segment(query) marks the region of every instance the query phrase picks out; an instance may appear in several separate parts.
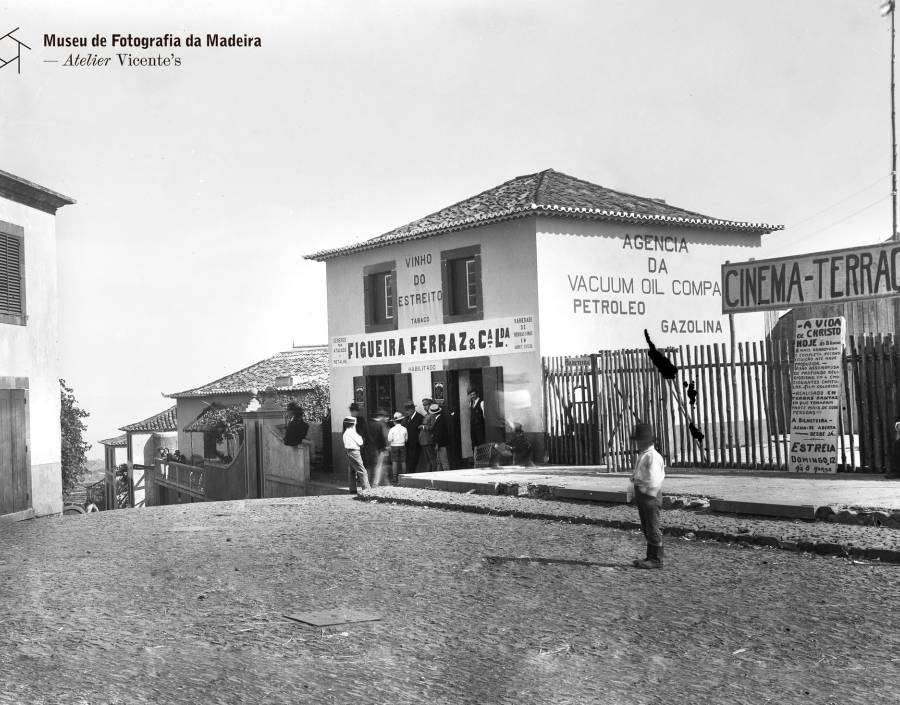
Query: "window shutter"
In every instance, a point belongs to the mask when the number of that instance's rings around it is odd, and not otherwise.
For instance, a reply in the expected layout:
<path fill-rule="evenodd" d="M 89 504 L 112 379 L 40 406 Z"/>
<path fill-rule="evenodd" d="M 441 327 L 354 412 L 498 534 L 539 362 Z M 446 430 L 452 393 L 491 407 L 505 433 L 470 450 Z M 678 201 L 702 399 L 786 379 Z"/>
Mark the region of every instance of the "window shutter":
<path fill-rule="evenodd" d="M 479 315 L 483 315 L 484 308 L 483 303 L 482 272 L 480 251 L 474 255 L 475 264 L 474 268 L 475 272 L 476 291 L 477 303 L 477 311 Z"/>
<path fill-rule="evenodd" d="M 372 289 L 372 283 L 373 277 L 368 275 L 363 275 L 364 289 L 364 302 L 365 324 L 367 330 L 373 324 L 374 302 L 374 293 Z"/>
<path fill-rule="evenodd" d="M 442 253 L 441 260 L 442 297 L 443 313 L 445 320 L 452 312 L 452 273 L 449 261 L 444 253 Z"/>
<path fill-rule="evenodd" d="M 20 315 L 24 314 L 23 299 L 23 271 L 22 242 L 19 238 L 0 233 L 0 312 L 12 315 Z"/>
<path fill-rule="evenodd" d="M 393 316 L 392 321 L 394 330 L 398 329 L 399 314 L 398 299 L 397 281 L 396 268 L 394 268 L 390 271 L 392 290 L 392 306 Z"/>

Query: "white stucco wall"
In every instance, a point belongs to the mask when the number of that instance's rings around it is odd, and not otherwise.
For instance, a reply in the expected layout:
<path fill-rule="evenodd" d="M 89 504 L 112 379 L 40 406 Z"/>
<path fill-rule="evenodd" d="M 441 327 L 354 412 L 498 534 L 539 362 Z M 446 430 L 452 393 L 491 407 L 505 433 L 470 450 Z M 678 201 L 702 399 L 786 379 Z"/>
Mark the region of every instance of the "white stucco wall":
<path fill-rule="evenodd" d="M 62 512 L 61 447 L 59 416 L 60 410 L 59 377 L 57 253 L 54 216 L 0 197 L 0 220 L 23 227 L 24 233 L 25 282 L 27 325 L 23 326 L 0 323 L 0 377 L 27 377 L 29 389 L 29 446 L 32 474 L 32 506 L 37 516 Z"/>
<path fill-rule="evenodd" d="M 663 226 L 649 226 L 542 217 L 538 219 L 537 250 L 541 330 L 541 353 L 546 356 L 595 352 L 600 349 L 646 348 L 643 332 L 646 327 L 654 343 L 661 347 L 729 342 L 729 321 L 721 312 L 721 266 L 726 260 L 741 261 L 755 257 L 760 245 L 760 235 Z M 763 339 L 764 313 L 735 315 L 735 336 L 738 341 Z"/>
<path fill-rule="evenodd" d="M 524 218 L 375 249 L 333 259 L 327 262 L 327 285 L 329 338 L 365 333 L 364 292 L 363 270 L 366 266 L 394 260 L 397 274 L 396 293 L 398 298 L 413 293 L 427 293 L 441 290 L 441 252 L 473 245 L 481 246 L 481 272 L 484 320 L 538 314 L 538 296 L 536 278 L 535 218 Z M 539 353 L 540 321 L 535 322 L 536 335 L 534 352 L 490 355 L 489 365 L 504 367 L 504 402 L 502 410 L 508 423 L 522 422 L 526 431 L 538 432 L 542 429 L 540 357 Z M 353 397 L 353 377 L 362 374 L 362 365 L 332 366 L 330 376 L 333 433 L 338 434 Z M 410 330 L 443 325 L 443 304 L 435 298 L 429 303 L 398 307 L 398 330 Z M 431 393 L 431 374 L 429 369 L 416 371 L 404 363 L 402 371 L 411 373 L 412 395 L 416 403 Z M 444 326 L 449 330 L 463 330 L 475 324 L 459 323 Z M 338 444 L 334 458 L 339 467 L 344 455 Z M 444 367 L 443 360 L 431 361 L 438 370 Z M 416 263 L 406 258 L 419 257 Z"/>

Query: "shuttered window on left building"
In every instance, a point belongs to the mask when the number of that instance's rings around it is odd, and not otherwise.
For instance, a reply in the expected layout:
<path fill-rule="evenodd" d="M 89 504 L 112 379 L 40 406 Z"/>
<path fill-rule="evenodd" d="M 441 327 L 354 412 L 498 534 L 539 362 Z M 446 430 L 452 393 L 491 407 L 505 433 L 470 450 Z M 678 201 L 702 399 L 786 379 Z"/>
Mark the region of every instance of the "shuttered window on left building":
<path fill-rule="evenodd" d="M 26 325 L 25 273 L 24 250 L 24 231 L 21 227 L 0 221 L 0 323 L 20 325 Z"/>

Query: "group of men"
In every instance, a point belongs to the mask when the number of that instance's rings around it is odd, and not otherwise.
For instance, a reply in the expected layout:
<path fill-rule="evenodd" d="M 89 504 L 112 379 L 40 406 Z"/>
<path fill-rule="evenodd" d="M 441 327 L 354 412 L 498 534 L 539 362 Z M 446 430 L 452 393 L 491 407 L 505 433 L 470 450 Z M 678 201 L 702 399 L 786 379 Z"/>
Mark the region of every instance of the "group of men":
<path fill-rule="evenodd" d="M 421 412 L 411 400 L 405 403 L 403 412 L 395 412 L 391 418 L 384 409 L 378 409 L 371 419 L 366 420 L 358 403 L 352 403 L 349 408 L 350 415 L 344 420 L 343 440 L 351 471 L 351 490 L 386 484 L 396 484 L 400 473 L 422 471 L 449 470 L 448 446 L 451 440 L 451 425 L 442 407 L 430 398 L 423 398 Z"/>

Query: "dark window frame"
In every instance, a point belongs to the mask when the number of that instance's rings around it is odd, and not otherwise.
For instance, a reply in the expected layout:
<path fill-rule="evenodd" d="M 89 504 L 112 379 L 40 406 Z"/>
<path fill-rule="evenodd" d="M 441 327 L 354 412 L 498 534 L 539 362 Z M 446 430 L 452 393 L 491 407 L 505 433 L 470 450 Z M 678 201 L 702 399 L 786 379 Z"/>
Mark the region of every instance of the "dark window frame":
<path fill-rule="evenodd" d="M 481 258 L 481 246 L 481 244 L 441 251 L 442 290 L 444 323 L 451 323 L 480 320 L 484 319 L 484 311 Z M 454 311 L 454 304 L 453 263 L 462 261 L 465 269 L 466 290 L 464 294 L 467 304 L 467 311 Z M 471 274 L 475 281 L 470 281 L 470 273 L 469 260 L 472 261 Z M 474 294 L 475 300 L 475 306 L 471 307 L 471 301 Z"/>
<path fill-rule="evenodd" d="M 363 267 L 365 332 L 367 333 L 397 330 L 398 326 L 397 287 L 396 262 L 392 260 Z M 388 308 L 387 290 L 384 295 L 385 307 L 385 321 L 377 320 L 374 303 L 378 300 L 375 296 L 374 285 L 379 276 L 385 276 L 384 285 L 386 289 L 388 285 L 387 277 L 390 277 L 392 300 Z M 391 315 L 387 316 L 389 310 Z"/>
<path fill-rule="evenodd" d="M 0 220 L 0 236 L 14 240 L 18 242 L 19 266 L 19 288 L 20 312 L 0 309 L 0 324 L 18 325 L 23 326 L 27 325 L 26 277 L 25 266 L 25 248 L 24 227 Z"/>

